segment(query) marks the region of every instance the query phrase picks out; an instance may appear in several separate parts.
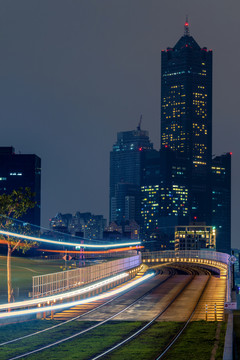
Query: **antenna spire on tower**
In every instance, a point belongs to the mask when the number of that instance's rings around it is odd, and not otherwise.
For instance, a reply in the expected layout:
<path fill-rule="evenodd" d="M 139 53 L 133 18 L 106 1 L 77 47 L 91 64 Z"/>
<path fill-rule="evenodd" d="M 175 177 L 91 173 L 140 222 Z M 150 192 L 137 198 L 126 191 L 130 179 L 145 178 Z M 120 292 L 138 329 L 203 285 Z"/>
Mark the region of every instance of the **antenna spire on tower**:
<path fill-rule="evenodd" d="M 190 36 L 189 24 L 188 20 L 188 16 L 186 16 L 186 20 L 184 26 L 184 35 L 186 36 Z"/>
<path fill-rule="evenodd" d="M 141 114 L 138 126 L 137 125 L 137 130 L 140 131 L 141 129 L 142 118 L 142 114 Z"/>

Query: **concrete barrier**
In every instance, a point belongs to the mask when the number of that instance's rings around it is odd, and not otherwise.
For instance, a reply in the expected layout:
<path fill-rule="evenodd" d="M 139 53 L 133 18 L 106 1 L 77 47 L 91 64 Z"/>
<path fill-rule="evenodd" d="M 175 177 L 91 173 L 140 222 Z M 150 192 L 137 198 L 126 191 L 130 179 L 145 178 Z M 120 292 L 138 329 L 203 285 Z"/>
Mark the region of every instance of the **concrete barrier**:
<path fill-rule="evenodd" d="M 223 356 L 223 360 L 232 360 L 233 358 L 233 314 L 231 310 L 228 310 L 228 317 L 227 328 L 225 338 L 224 351 Z"/>

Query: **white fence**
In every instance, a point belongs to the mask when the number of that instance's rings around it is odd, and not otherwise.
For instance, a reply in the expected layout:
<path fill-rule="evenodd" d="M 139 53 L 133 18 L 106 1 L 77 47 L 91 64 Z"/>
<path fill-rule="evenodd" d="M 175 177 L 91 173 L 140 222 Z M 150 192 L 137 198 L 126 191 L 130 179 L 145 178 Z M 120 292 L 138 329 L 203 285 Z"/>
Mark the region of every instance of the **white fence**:
<path fill-rule="evenodd" d="M 38 276 L 33 276 L 33 292 L 32 294 L 33 298 L 43 296 L 49 295 L 63 291 L 66 291 L 72 288 L 80 286 L 84 284 L 90 283 L 100 279 L 108 277 L 133 268 L 138 267 L 141 263 L 141 254 L 126 258 L 105 262 L 104 263 L 82 268 L 55 273 Z"/>
<path fill-rule="evenodd" d="M 233 284 L 233 269 L 232 264 L 234 261 L 234 257 L 232 257 L 228 254 L 215 251 L 207 250 L 193 250 L 177 251 L 171 250 L 173 251 L 162 251 L 148 252 L 142 253 L 142 258 L 143 262 L 159 261 L 162 262 L 174 261 L 175 258 L 177 262 L 178 261 L 188 261 L 188 259 L 196 259 L 195 261 L 199 261 L 208 262 L 209 260 L 209 265 L 215 266 L 217 265 L 225 269 L 224 271 L 227 277 L 227 290 L 226 297 L 228 302 L 231 302 L 231 291 Z"/>
<path fill-rule="evenodd" d="M 170 251 L 162 251 L 146 252 L 142 253 L 142 256 L 143 260 L 153 259 L 160 258 L 158 259 L 167 258 L 165 259 L 174 258 L 195 258 L 204 259 L 222 262 L 222 263 L 229 264 L 230 256 L 229 254 L 214 251 L 208 250 L 194 250 L 176 251 L 172 250 Z"/>

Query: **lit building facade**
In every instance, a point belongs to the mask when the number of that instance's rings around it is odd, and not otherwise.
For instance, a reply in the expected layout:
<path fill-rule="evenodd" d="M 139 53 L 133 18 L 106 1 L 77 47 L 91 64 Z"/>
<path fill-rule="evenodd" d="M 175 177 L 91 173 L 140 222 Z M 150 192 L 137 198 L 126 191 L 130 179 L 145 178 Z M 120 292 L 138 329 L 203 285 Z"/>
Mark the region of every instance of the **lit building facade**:
<path fill-rule="evenodd" d="M 25 215 L 20 219 L 28 223 L 35 225 L 40 226 L 41 204 L 41 159 L 37 156 L 33 154 L 15 154 L 15 151 L 13 147 L 0 147 L 0 194 L 11 194 L 13 190 L 17 190 L 21 188 L 25 189 L 27 187 L 31 189 L 31 192 L 35 194 L 32 200 L 36 202 L 36 206 L 32 209 L 29 209 Z"/>
<path fill-rule="evenodd" d="M 188 250 L 213 249 L 214 251 L 216 248 L 216 231 L 215 227 L 202 225 L 198 224 L 199 225 L 179 226 L 175 227 L 175 251 Z"/>
<path fill-rule="evenodd" d="M 181 160 L 177 158 L 175 153 L 169 148 L 162 148 L 159 152 L 154 150 L 144 154 L 141 187 L 141 202 L 142 230 L 143 238 L 147 241 L 152 241 L 152 239 L 159 239 L 155 245 L 156 249 L 164 245 L 164 248 L 172 248 L 174 241 L 174 231 L 175 225 L 188 223 L 189 219 L 189 204 L 188 191 L 187 164 L 185 159 Z M 169 244 L 167 244 L 166 238 L 169 238 Z"/>

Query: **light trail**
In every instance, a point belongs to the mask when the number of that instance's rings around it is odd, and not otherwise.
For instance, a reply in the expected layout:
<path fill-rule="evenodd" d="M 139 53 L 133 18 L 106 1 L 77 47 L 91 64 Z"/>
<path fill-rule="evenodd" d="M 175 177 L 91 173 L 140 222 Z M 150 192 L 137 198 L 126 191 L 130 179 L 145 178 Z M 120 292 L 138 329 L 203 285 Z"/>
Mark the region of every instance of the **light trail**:
<path fill-rule="evenodd" d="M 49 327 L 38 331 L 34 333 L 32 333 L 7 341 L 3 343 L 0 343 L 0 346 L 8 345 L 8 344 L 22 340 L 42 333 L 56 328 L 60 326 L 63 326 L 68 323 L 71 322 L 75 321 L 80 318 L 95 311 L 108 304 L 112 302 L 122 295 L 120 293 L 118 296 L 111 299 L 98 306 L 97 307 L 90 310 L 85 313 L 79 315 L 73 318 L 67 320 L 55 325 Z"/>
<path fill-rule="evenodd" d="M 79 332 L 60 340 L 37 349 L 31 351 L 24 354 L 19 355 L 8 360 L 15 360 L 44 350 L 60 344 L 67 341 L 72 339 L 76 337 L 92 330 L 106 323 L 122 313 L 134 305 L 140 299 L 146 295 L 143 295 L 132 303 L 123 309 L 106 319 L 102 321 L 101 322 L 91 326 L 92 327 L 83 330 Z M 148 275 L 153 276 L 156 275 L 153 273 Z M 138 281 L 137 279 L 136 283 Z M 146 281 L 146 276 L 145 279 Z"/>
<path fill-rule="evenodd" d="M 114 249 L 99 251 L 92 251 L 82 250 L 84 251 L 78 250 L 67 250 L 67 253 L 70 254 L 82 254 L 80 255 L 89 254 L 108 254 L 118 252 L 130 251 L 135 250 L 139 250 L 144 248 L 144 246 L 133 246 L 129 247 L 126 247 L 122 248 Z M 44 249 L 37 249 L 37 251 L 49 252 L 62 253 L 66 254 L 66 250 L 62 250 Z M 0 242 L 1 244 L 1 239 Z"/>
<path fill-rule="evenodd" d="M 142 243 L 140 241 L 134 242 L 123 243 L 119 244 L 120 243 L 114 244 L 95 244 L 97 245 L 87 244 L 74 243 L 63 241 L 57 241 L 48 239 L 44 239 L 36 237 L 25 235 L 14 233 L 8 231 L 2 230 L 0 230 L 0 234 L 7 236 L 12 237 L 23 239 L 30 241 L 42 242 L 47 243 L 58 245 L 63 245 L 70 246 L 88 248 L 86 247 L 93 248 L 112 248 L 126 246 L 138 245 Z"/>
<path fill-rule="evenodd" d="M 128 284 L 123 286 L 120 288 L 113 290 L 103 294 L 98 295 L 85 299 L 74 301 L 64 304 L 54 305 L 31 309 L 21 310 L 9 312 L 0 313 L 0 318 L 7 318 L 17 316 L 28 315 L 35 314 L 43 312 L 51 311 L 60 310 L 72 307 L 79 305 L 85 304 L 90 302 L 104 299 L 108 297 L 116 295 L 133 287 L 148 279 L 149 279 L 155 275 L 154 273 L 150 273 Z"/>
<path fill-rule="evenodd" d="M 41 298 L 12 303 L 8 303 L 0 305 L 0 310 L 5 310 L 23 307 L 38 305 L 42 303 L 55 302 L 58 300 L 63 300 L 72 297 L 77 296 L 96 289 L 101 287 L 102 286 L 106 285 L 123 278 L 129 276 L 129 274 L 125 272 L 107 279 L 86 287 L 76 290 L 55 295 L 53 295 Z M 0 316 L 1 318 L 1 314 L 0 312 Z"/>

